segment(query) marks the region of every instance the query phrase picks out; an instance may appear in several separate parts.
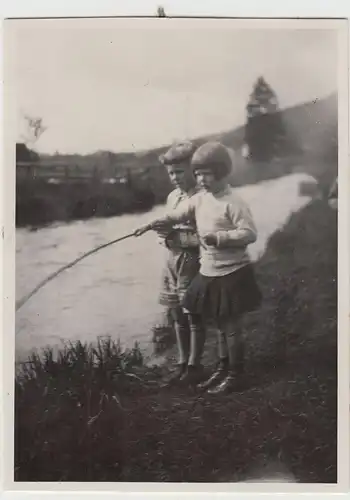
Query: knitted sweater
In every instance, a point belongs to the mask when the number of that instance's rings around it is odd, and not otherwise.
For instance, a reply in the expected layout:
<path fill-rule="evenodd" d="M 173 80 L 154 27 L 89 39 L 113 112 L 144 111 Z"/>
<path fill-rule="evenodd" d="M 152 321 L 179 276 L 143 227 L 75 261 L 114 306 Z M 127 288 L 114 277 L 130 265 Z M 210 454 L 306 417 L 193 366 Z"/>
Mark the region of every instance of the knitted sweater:
<path fill-rule="evenodd" d="M 199 244 L 196 228 L 194 220 L 189 220 L 184 217 L 181 222 L 175 224 L 171 222 L 169 228 L 169 233 L 171 230 L 171 234 L 167 234 L 168 238 L 160 236 L 159 241 L 162 245 L 166 245 L 173 253 L 182 252 L 184 248 L 190 247 L 191 248 L 198 248 Z M 168 196 L 166 204 L 166 214 L 170 215 L 176 211 L 183 202 L 190 199 L 198 190 L 193 190 L 187 193 L 177 188 L 172 191 Z M 182 239 L 184 244 L 180 244 Z"/>
<path fill-rule="evenodd" d="M 167 220 L 174 223 L 192 219 L 196 224 L 201 244 L 200 252 L 201 274 L 205 276 L 221 276 L 229 274 L 248 264 L 250 260 L 246 247 L 257 240 L 257 230 L 249 208 L 246 204 L 234 191 L 228 184 L 221 192 L 214 194 L 206 191 L 202 191 L 183 201 L 172 213 L 168 213 Z M 208 233 L 215 233 L 217 238 L 217 246 L 206 245 L 201 238 Z"/>

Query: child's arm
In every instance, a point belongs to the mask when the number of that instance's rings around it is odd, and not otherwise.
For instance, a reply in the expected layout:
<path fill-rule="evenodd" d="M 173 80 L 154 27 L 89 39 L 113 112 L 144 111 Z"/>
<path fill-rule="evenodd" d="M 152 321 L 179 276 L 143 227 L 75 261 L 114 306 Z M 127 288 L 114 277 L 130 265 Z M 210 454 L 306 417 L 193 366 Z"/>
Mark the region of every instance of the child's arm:
<path fill-rule="evenodd" d="M 250 210 L 243 200 L 237 199 L 234 204 L 228 204 L 228 216 L 232 222 L 233 226 L 235 229 L 223 231 L 218 231 L 216 234 L 216 245 L 219 247 L 229 247 L 246 246 L 255 242 L 257 238 L 257 230 Z"/>
<path fill-rule="evenodd" d="M 169 225 L 164 227 L 164 228 L 156 230 L 158 241 L 161 245 L 166 246 L 165 241 L 166 243 L 166 238 L 168 237 L 171 232 L 173 228 L 173 224 L 169 222 Z M 173 200 L 175 191 L 173 191 L 168 195 L 166 202 L 164 216 L 169 212 L 167 211 L 171 211 L 174 201 Z"/>
<path fill-rule="evenodd" d="M 182 222 L 187 222 L 189 219 L 194 218 L 194 203 L 192 198 L 182 201 L 180 205 L 174 210 L 170 213 L 161 218 L 157 219 L 135 231 L 135 236 L 139 236 L 150 230 L 163 231 L 167 229 L 170 225 Z"/>

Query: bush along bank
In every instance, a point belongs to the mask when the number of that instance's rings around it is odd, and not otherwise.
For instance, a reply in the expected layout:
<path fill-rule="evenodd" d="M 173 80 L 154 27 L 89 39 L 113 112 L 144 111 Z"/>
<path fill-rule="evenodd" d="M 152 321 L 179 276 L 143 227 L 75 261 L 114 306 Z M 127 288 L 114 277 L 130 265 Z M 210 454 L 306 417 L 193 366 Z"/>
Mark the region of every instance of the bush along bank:
<path fill-rule="evenodd" d="M 110 340 L 100 340 L 96 347 L 73 344 L 59 352 L 56 360 L 50 350 L 39 357 L 32 357 L 16 377 L 15 444 L 15 476 L 17 481 L 188 481 L 203 482 L 244 480 L 257 463 L 283 459 L 284 463 L 300 482 L 337 482 L 337 216 L 324 201 L 317 200 L 293 216 L 283 229 L 272 236 L 265 254 L 257 265 L 257 276 L 264 295 L 264 302 L 260 310 L 246 317 L 244 327 L 249 347 L 244 392 L 215 397 L 183 388 L 161 389 L 162 377 L 170 368 L 174 353 L 170 348 L 167 364 L 160 368 L 147 368 L 138 348 L 126 351 Z M 212 368 L 216 361 L 216 337 L 208 336 L 204 364 Z"/>
<path fill-rule="evenodd" d="M 156 205 L 164 203 L 171 188 L 167 174 L 163 166 L 156 166 L 139 178 L 130 174 L 125 184 L 104 184 L 100 181 L 92 178 L 90 182 L 78 182 L 55 184 L 40 178 L 33 178 L 29 176 L 17 180 L 16 189 L 16 227 L 41 227 L 57 221 L 65 222 L 86 219 L 94 217 L 108 217 L 131 213 L 148 211 Z M 234 186 L 243 186 L 277 178 L 293 172 L 297 165 L 303 165 L 299 170 L 318 177 L 323 168 L 319 161 L 315 168 L 301 158 L 294 157 L 267 162 L 253 163 L 249 161 L 236 159 L 234 176 L 228 180 Z M 327 163 L 327 172 L 329 167 Z"/>
<path fill-rule="evenodd" d="M 22 182 L 17 182 L 16 191 L 16 227 L 23 227 L 29 226 L 40 227 L 56 221 L 68 222 L 69 221 L 87 219 L 93 217 L 109 217 L 127 213 L 142 212 L 149 210 L 157 204 L 165 202 L 170 189 L 168 178 L 160 178 L 158 182 L 145 184 L 133 183 L 112 185 L 97 183 L 50 184 L 42 180 L 26 180 Z"/>

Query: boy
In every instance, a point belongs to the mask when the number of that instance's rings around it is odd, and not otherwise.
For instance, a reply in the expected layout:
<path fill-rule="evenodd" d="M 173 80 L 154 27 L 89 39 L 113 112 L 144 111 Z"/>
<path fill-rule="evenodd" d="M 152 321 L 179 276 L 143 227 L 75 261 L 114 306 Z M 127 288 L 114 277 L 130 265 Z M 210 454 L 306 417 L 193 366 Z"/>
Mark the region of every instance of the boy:
<path fill-rule="evenodd" d="M 183 223 L 169 226 L 157 231 L 160 240 L 167 250 L 163 273 L 159 302 L 171 310 L 176 333 L 178 352 L 178 368 L 173 377 L 169 378 L 169 383 L 180 382 L 184 384 L 196 384 L 201 379 L 202 373 L 201 361 L 205 342 L 205 333 L 199 318 L 184 311 L 181 304 L 184 296 L 192 280 L 199 271 L 199 242 L 194 224 L 188 221 Z M 175 143 L 160 159 L 161 163 L 165 166 L 171 182 L 175 188 L 168 196 L 166 207 L 167 213 L 171 213 L 180 206 L 183 201 L 192 197 L 197 191 L 190 164 L 191 159 L 195 148 L 191 142 Z"/>

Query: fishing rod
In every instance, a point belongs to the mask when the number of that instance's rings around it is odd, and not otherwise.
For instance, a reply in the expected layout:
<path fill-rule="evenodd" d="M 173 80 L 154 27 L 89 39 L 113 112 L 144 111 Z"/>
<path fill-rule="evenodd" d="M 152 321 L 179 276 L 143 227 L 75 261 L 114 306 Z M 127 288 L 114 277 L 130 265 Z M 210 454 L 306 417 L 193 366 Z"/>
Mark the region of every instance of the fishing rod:
<path fill-rule="evenodd" d="M 96 247 L 80 256 L 71 262 L 63 266 L 40 282 L 30 293 L 26 295 L 16 302 L 16 312 L 34 295 L 43 287 L 63 272 L 71 268 L 84 259 L 89 256 L 107 247 L 132 237 L 140 235 L 152 228 L 149 226 L 145 226 L 142 231 L 138 230 L 118 238 L 109 242 Z"/>
<path fill-rule="evenodd" d="M 132 237 L 134 236 L 137 237 L 151 230 L 156 228 L 156 225 L 151 223 L 140 228 L 130 233 L 109 242 L 96 247 L 80 256 L 74 260 L 67 264 L 63 266 L 48 276 L 37 285 L 30 293 L 26 295 L 16 302 L 16 312 L 34 295 L 43 287 L 63 272 L 71 268 L 84 259 L 101 250 L 107 247 Z"/>

